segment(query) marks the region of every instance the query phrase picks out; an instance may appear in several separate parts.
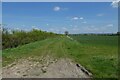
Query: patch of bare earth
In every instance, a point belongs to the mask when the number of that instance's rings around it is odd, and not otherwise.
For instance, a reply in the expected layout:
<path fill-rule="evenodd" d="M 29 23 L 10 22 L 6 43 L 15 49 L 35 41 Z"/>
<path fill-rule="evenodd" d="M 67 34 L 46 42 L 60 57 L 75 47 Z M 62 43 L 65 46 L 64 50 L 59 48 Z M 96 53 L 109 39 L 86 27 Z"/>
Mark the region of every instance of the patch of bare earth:
<path fill-rule="evenodd" d="M 3 68 L 3 78 L 90 78 L 90 76 L 84 72 L 85 71 L 80 68 L 82 67 L 77 64 L 76 66 L 76 64 L 71 61 L 73 60 L 67 59 L 54 59 L 48 56 L 46 57 L 42 57 L 41 59 L 37 58 L 31 58 L 19 60 L 18 62 L 14 62 L 13 64 L 9 65 L 8 66 Z"/>

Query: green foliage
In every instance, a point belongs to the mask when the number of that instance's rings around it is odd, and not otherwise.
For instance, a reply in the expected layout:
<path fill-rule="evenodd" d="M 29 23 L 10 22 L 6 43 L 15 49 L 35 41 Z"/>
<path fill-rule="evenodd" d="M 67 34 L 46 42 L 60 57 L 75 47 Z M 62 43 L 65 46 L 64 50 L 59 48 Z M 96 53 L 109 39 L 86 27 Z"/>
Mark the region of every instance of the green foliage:
<path fill-rule="evenodd" d="M 75 40 L 72 40 L 64 36 L 60 36 L 53 38 L 51 38 L 44 40 L 37 41 L 26 45 L 20 46 L 16 48 L 8 49 L 3 50 L 3 66 L 7 66 L 7 65 L 12 63 L 13 62 L 22 58 L 24 58 L 26 59 L 30 57 L 35 58 L 33 57 L 37 58 L 36 57 L 40 59 L 41 56 L 45 56 L 49 55 L 53 57 L 54 58 L 70 58 L 77 63 L 79 63 L 83 66 L 89 71 L 92 73 L 94 78 L 117 78 L 118 76 L 117 74 L 119 69 L 118 68 L 118 36 L 107 36 L 99 35 L 101 36 L 89 35 L 83 35 L 81 36 L 70 36 Z"/>
<path fill-rule="evenodd" d="M 46 32 L 39 30 L 34 29 L 28 32 L 26 32 L 22 30 L 18 31 L 19 30 L 14 30 L 11 32 L 10 32 L 6 29 L 4 28 L 2 32 L 2 47 L 3 45 L 2 49 L 11 48 L 16 47 L 20 45 L 28 44 L 28 43 L 40 40 L 43 40 L 47 38 L 54 37 L 58 34 L 55 34 L 51 32 Z"/>
<path fill-rule="evenodd" d="M 95 36 L 97 35 L 81 35 L 77 36 L 70 36 L 80 43 L 81 47 L 79 46 L 80 47 L 74 46 L 78 49 L 74 50 L 72 47 L 71 52 L 72 55 L 70 56 L 73 57 L 76 61 L 80 63 L 90 71 L 92 72 L 95 78 L 116 78 L 118 77 L 117 72 L 118 74 L 118 36 L 112 36 L 108 35 L 110 36 L 101 35 Z"/>

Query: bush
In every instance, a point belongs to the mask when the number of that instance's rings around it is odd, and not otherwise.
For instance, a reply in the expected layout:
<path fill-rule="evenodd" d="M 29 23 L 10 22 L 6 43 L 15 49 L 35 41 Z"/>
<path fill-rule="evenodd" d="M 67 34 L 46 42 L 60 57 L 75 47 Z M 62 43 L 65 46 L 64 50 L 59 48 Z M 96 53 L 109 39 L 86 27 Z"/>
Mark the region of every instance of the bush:
<path fill-rule="evenodd" d="M 10 32 L 6 29 L 4 28 L 2 31 L 2 47 L 3 45 L 2 49 L 11 48 L 16 47 L 20 45 L 28 44 L 28 43 L 40 40 L 44 40 L 44 39 L 52 37 L 56 37 L 57 35 L 56 34 L 51 32 L 47 32 L 39 30 L 34 29 L 28 32 L 22 30 L 18 31 L 19 30 L 14 30 Z"/>

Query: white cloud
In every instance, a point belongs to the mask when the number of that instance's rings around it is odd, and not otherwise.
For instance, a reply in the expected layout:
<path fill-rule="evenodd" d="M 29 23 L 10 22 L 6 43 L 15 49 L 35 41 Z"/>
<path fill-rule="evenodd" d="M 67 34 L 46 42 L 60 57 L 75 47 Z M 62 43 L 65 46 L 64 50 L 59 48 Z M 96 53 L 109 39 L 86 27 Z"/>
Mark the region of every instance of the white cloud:
<path fill-rule="evenodd" d="M 101 14 L 97 14 L 97 16 L 102 17 L 100 16 L 104 16 L 104 14 L 100 13 Z"/>
<path fill-rule="evenodd" d="M 60 11 L 61 8 L 58 6 L 56 6 L 52 9 L 55 11 Z"/>
<path fill-rule="evenodd" d="M 68 10 L 68 8 L 58 7 L 60 6 L 56 6 L 52 9 L 55 11 L 64 11 Z"/>
<path fill-rule="evenodd" d="M 73 20 L 83 20 L 85 18 L 81 17 L 78 17 L 76 16 L 71 19 Z"/>
<path fill-rule="evenodd" d="M 113 8 L 117 8 L 119 6 L 118 3 L 120 0 L 113 0 L 111 5 L 112 5 Z"/>
<path fill-rule="evenodd" d="M 76 20 L 80 19 L 78 18 L 80 17 L 74 17 L 71 19 Z"/>
<path fill-rule="evenodd" d="M 81 17 L 80 17 L 81 20 L 85 18 Z"/>

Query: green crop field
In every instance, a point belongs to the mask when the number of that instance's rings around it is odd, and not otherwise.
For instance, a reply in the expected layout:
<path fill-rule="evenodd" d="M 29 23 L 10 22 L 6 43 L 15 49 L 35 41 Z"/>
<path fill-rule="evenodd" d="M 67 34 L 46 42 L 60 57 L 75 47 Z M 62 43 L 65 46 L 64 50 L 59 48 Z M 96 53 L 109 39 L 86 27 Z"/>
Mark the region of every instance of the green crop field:
<path fill-rule="evenodd" d="M 118 40 L 117 36 L 100 36 L 90 35 L 86 36 L 83 35 L 79 36 L 70 36 L 74 39 L 72 40 L 70 39 L 65 36 L 59 36 L 55 38 L 50 38 L 40 41 L 33 42 L 25 45 L 19 46 L 16 48 L 11 48 L 3 50 L 2 57 L 3 55 L 3 66 L 8 66 L 6 65 L 10 64 L 15 61 L 23 58 L 34 57 L 44 56 L 49 55 L 53 57 L 54 58 L 63 58 L 65 57 L 70 58 L 79 63 L 82 65 L 93 74 L 93 77 L 100 78 L 117 78 L 117 64 L 118 44 L 117 40 Z"/>
<path fill-rule="evenodd" d="M 93 73 L 95 77 L 117 77 L 117 72 L 118 62 L 117 64 L 118 60 L 117 62 L 118 54 L 118 37 L 116 36 L 93 36 L 95 35 L 91 36 L 93 35 L 86 36 L 82 35 L 80 36 L 71 36 L 80 43 L 83 47 L 84 48 L 79 49 L 79 53 L 77 54 L 75 54 L 73 55 L 77 57 L 75 57 L 78 62 L 82 64 Z"/>

